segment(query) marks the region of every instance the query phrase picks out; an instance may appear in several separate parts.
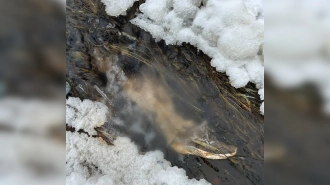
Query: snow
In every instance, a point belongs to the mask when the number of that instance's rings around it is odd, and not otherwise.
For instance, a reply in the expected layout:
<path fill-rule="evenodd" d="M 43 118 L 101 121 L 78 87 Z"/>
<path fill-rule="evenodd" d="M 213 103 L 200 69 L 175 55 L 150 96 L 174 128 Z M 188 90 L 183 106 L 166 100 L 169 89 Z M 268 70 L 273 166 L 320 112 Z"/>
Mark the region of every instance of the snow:
<path fill-rule="evenodd" d="M 65 145 L 57 140 L 47 137 L 34 134 L 22 134 L 22 132 L 16 131 L 11 133 L 3 131 L 0 134 L 0 139 L 1 141 L 0 146 L 2 150 L 0 158 L 1 168 L 1 173 L 0 184 L 13 185 L 21 184 L 32 185 L 41 185 L 45 184 L 54 185 L 63 184 L 64 169 L 63 162 L 65 159 L 64 153 Z M 42 172 L 41 174 L 40 167 L 42 167 Z"/>
<path fill-rule="evenodd" d="M 78 130 L 82 129 L 88 133 L 90 135 L 96 135 L 96 131 L 94 129 L 95 127 L 99 127 L 105 123 L 107 119 L 108 115 L 108 110 L 107 106 L 99 102 L 95 102 L 86 99 L 82 101 L 78 98 L 70 97 L 66 102 L 66 124 L 69 126 L 76 128 Z"/>
<path fill-rule="evenodd" d="M 150 19 L 156 22 L 161 22 L 164 18 L 165 14 L 167 10 L 165 9 L 167 9 L 166 5 L 166 1 L 162 0 L 154 0 L 154 4 L 150 6 L 145 6 L 145 4 L 143 4 L 140 6 L 140 10 L 143 12 L 147 12 L 147 15 L 148 13 Z"/>
<path fill-rule="evenodd" d="M 170 162 L 166 161 L 162 152 L 158 151 L 151 151 L 143 155 L 139 154 L 137 147 L 129 138 L 123 137 L 117 137 L 113 146 L 107 145 L 102 139 L 91 137 L 84 133 L 72 132 L 66 131 L 66 185 L 81 185 L 124 184 L 149 185 L 147 184 L 160 185 L 185 185 L 190 184 L 203 185 L 210 184 L 204 180 L 188 179 L 184 170 L 177 167 L 171 167 Z M 85 122 L 89 121 L 89 126 L 84 125 L 88 130 L 93 126 L 98 126 L 103 118 L 97 119 L 94 117 L 103 117 L 105 116 L 101 103 L 95 102 L 88 100 L 81 101 L 78 99 L 70 97 L 67 101 L 67 104 L 74 105 L 77 110 L 83 110 L 87 109 L 96 110 L 100 110 L 97 116 L 94 114 L 86 114 L 86 116 L 78 116 L 75 121 L 77 122 L 81 121 Z M 67 105 L 67 120 L 72 120 L 72 110 Z M 72 126 L 81 126 L 78 124 L 72 124 Z"/>
<path fill-rule="evenodd" d="M 27 99 L 20 97 L 7 97 L 0 99 L 0 125 L 11 127 L 19 131 L 29 130 L 30 132 L 43 135 L 47 132 L 48 128 L 55 127 L 60 123 L 64 121 L 64 114 L 62 102 L 58 102 L 50 101 L 35 99 Z"/>
<path fill-rule="evenodd" d="M 245 59 L 251 56 L 256 56 L 263 39 L 263 25 L 257 22 L 250 25 L 245 26 L 245 25 L 227 27 L 222 30 L 222 34 L 217 43 L 219 49 L 225 57 L 235 60 Z"/>
<path fill-rule="evenodd" d="M 296 88 L 307 83 L 314 84 L 319 90 L 324 102 L 324 112 L 330 115 L 330 65 L 329 61 L 330 57 L 330 18 L 329 14 L 330 8 L 330 2 L 325 0 L 309 1 L 304 1 L 300 2 L 294 1 L 285 1 L 268 1 L 267 7 L 267 36 L 265 37 L 268 44 L 266 52 L 267 56 L 266 69 L 267 73 L 279 88 L 288 89 Z"/>
<path fill-rule="evenodd" d="M 263 4 L 262 0 L 172 0 L 146 0 L 139 8 L 142 13 L 139 14 L 130 22 L 151 33 L 156 42 L 162 39 L 168 44 L 175 44 L 180 45 L 184 42 L 192 44 L 212 58 L 211 64 L 218 72 L 226 72 L 232 85 L 237 88 L 243 87 L 249 82 L 255 83 L 258 89 L 264 89 L 264 64 L 262 54 L 263 37 L 264 31 Z"/>
<path fill-rule="evenodd" d="M 260 89 L 258 92 L 258 93 L 260 96 L 261 100 L 264 100 L 264 89 Z M 264 114 L 264 101 L 261 105 L 260 110 L 261 113 Z"/>
<path fill-rule="evenodd" d="M 131 7 L 132 7 L 135 1 L 138 1 L 136 0 L 100 0 L 106 5 L 106 9 L 105 9 L 108 15 L 114 16 L 125 15 L 127 10 Z"/>
<path fill-rule="evenodd" d="M 45 184 L 54 185 L 63 184 L 64 168 L 63 162 L 65 159 L 65 146 L 64 141 L 59 140 L 57 130 L 63 130 L 65 113 L 63 109 L 63 101 L 53 100 L 46 100 L 34 98 L 27 98 L 11 96 L 9 97 L 0 97 L 0 128 L 0 148 L 2 149 L 0 157 L 1 172 L 0 184 L 13 185 L 21 184 L 30 185 L 41 185 Z"/>
<path fill-rule="evenodd" d="M 263 115 L 264 113 L 264 102 L 263 102 L 260 107 L 260 111 Z"/>
<path fill-rule="evenodd" d="M 66 136 L 67 156 L 66 161 L 67 185 L 80 184 L 125 184 L 147 185 L 148 184 L 171 184 L 175 185 L 186 184 L 209 184 L 204 180 L 188 179 L 184 170 L 176 167 L 171 167 L 169 162 L 165 160 L 162 152 L 158 151 L 149 152 L 144 155 L 140 155 L 136 146 L 128 138 L 122 137 L 118 137 L 114 142 L 114 146 L 107 145 L 105 142 L 97 138 L 89 137 L 85 134 L 66 132 Z"/>

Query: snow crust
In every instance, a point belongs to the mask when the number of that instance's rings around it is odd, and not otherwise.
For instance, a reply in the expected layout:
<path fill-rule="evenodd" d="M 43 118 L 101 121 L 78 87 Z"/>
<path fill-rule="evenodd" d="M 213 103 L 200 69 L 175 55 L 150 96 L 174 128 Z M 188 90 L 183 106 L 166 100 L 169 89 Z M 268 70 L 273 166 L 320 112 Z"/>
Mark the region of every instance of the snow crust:
<path fill-rule="evenodd" d="M 86 99 L 82 101 L 78 98 L 70 97 L 66 102 L 66 124 L 77 129 L 78 130 L 82 129 L 88 133 L 90 135 L 96 135 L 96 131 L 94 129 L 95 127 L 99 127 L 101 126 L 106 122 L 109 111 L 106 105 L 103 104 L 99 102 L 94 102 L 90 100 Z"/>
<path fill-rule="evenodd" d="M 157 41 L 163 39 L 168 44 L 173 44 L 180 45 L 184 42 L 192 44 L 212 58 L 211 64 L 218 72 L 225 72 L 229 76 L 230 82 L 235 88 L 243 87 L 249 82 L 255 83 L 258 89 L 264 89 L 264 66 L 262 54 L 264 29 L 263 8 L 263 4 L 261 0 L 168 0 L 146 0 L 139 8 L 142 13 L 138 14 L 135 18 L 131 20 L 132 23 L 149 32 Z"/>
<path fill-rule="evenodd" d="M 75 132 L 66 132 L 66 184 L 69 185 L 116 185 L 125 184 L 146 185 L 150 184 L 155 185 L 186 185 L 190 184 L 203 185 L 210 185 L 204 180 L 188 179 L 184 170 L 177 167 L 171 167 L 170 162 L 166 161 L 162 152 L 158 151 L 147 152 L 143 155 L 139 154 L 137 147 L 129 138 L 123 137 L 117 137 L 113 146 L 108 145 L 101 139 L 88 136 L 87 134 Z M 101 103 L 93 102 L 89 100 L 80 101 L 79 99 L 70 97 L 67 101 L 67 104 L 74 105 L 76 109 L 81 110 L 89 109 L 94 110 L 100 110 L 97 116 L 94 114 L 86 114 L 86 116 L 79 116 L 74 120 L 78 123 L 80 121 L 90 123 L 83 129 L 91 129 L 92 126 L 98 126 L 103 118 L 97 120 L 95 117 L 105 117 L 105 112 Z M 72 110 L 67 105 L 67 120 L 72 120 Z M 72 126 L 82 126 L 78 124 L 72 124 Z M 88 124 L 82 124 L 85 126 Z"/>

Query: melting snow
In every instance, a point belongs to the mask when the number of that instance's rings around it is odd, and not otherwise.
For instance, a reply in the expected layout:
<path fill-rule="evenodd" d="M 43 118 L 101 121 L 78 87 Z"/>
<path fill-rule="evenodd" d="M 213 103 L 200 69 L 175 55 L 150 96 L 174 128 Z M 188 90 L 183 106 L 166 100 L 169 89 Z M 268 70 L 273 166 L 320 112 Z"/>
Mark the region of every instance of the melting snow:
<path fill-rule="evenodd" d="M 132 23 L 149 32 L 157 41 L 162 39 L 168 44 L 175 44 L 179 45 L 184 42 L 192 44 L 212 58 L 211 64 L 218 72 L 225 72 L 229 77 L 231 84 L 236 88 L 244 87 L 249 82 L 255 83 L 257 88 L 263 91 L 264 85 L 264 65 L 262 53 L 263 49 L 264 22 L 263 15 L 263 4 L 261 0 L 164 0 L 146 0 L 139 8 L 142 13 L 138 14 L 135 18 L 131 20 Z M 111 15 L 120 10 L 107 5 L 117 1 L 110 0 L 103 0 L 107 8 L 107 13 Z M 263 115 L 263 110 L 261 107 L 261 112 Z"/>

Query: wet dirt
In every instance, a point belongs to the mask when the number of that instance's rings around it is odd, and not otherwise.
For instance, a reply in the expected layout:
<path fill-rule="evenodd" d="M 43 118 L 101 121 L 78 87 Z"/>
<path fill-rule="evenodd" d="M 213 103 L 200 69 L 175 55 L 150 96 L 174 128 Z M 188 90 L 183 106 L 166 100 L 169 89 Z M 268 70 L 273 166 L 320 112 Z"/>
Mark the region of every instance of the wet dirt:
<path fill-rule="evenodd" d="M 213 184 L 264 184 L 263 160 L 264 132 L 263 124 L 264 118 L 259 113 L 259 108 L 261 103 L 257 90 L 251 83 L 244 88 L 236 89 L 231 86 L 226 75 L 218 72 L 210 65 L 210 58 L 189 44 L 178 46 L 166 45 L 163 41 L 155 42 L 149 33 L 133 25 L 129 21 L 134 15 L 140 2 L 136 2 L 126 16 L 112 17 L 107 15 L 101 2 L 97 0 L 67 0 L 66 25 L 67 46 L 66 51 L 67 66 L 66 71 L 66 80 L 71 86 L 71 92 L 67 95 L 81 98 L 104 102 L 104 98 L 95 87 L 102 91 L 112 102 L 107 104 L 111 108 L 114 117 L 120 118 L 126 125 L 123 129 L 139 147 L 141 152 L 157 149 L 163 150 L 166 159 L 176 166 L 185 169 L 189 178 L 204 179 Z M 173 95 L 173 100 L 177 113 L 186 119 L 197 121 L 205 120 L 209 123 L 209 127 L 217 134 L 217 140 L 232 144 L 238 147 L 237 156 L 224 160 L 212 160 L 190 155 L 179 155 L 166 145 L 164 137 L 161 132 L 151 124 L 150 118 L 146 115 L 139 117 L 144 123 L 141 133 L 125 130 L 125 128 L 133 128 L 137 118 L 133 116 L 134 112 L 130 114 L 123 113 L 127 102 L 123 97 L 116 98 L 120 89 L 111 94 L 109 88 L 109 77 L 107 73 L 110 69 L 108 63 L 114 63 L 119 66 L 122 72 L 130 79 L 146 74 L 166 85 Z M 148 143 L 145 133 L 155 133 L 156 137 Z"/>

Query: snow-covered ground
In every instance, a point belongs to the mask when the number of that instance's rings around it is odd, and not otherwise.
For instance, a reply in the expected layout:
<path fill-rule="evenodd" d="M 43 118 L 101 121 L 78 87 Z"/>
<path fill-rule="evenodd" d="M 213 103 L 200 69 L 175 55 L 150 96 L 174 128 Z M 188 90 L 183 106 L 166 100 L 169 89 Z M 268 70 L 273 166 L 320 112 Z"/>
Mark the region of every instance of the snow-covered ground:
<path fill-rule="evenodd" d="M 125 75 L 115 63 L 110 61 L 111 55 L 106 58 L 98 58 L 108 65 L 107 77 L 108 81 L 106 89 L 107 93 L 111 95 L 111 100 L 105 95 L 103 103 L 99 102 L 95 102 L 86 99 L 82 101 L 78 98 L 71 97 L 66 100 L 66 124 L 78 130 L 83 130 L 89 134 L 66 131 L 66 185 L 118 185 L 123 184 L 146 185 L 150 184 L 157 185 L 185 185 L 190 184 L 203 185 L 210 184 L 204 180 L 188 179 L 185 170 L 175 167 L 171 167 L 170 162 L 166 161 L 161 151 L 152 151 L 143 155 L 138 153 L 138 147 L 126 137 L 117 137 L 112 147 L 101 139 L 92 137 L 97 132 L 93 129 L 101 126 L 106 122 L 119 126 L 123 125 L 124 121 L 115 115 L 111 115 L 111 112 L 105 104 L 121 100 L 122 111 L 128 116 L 137 115 L 134 126 L 124 125 L 137 133 L 144 133 L 146 141 L 155 137 L 154 132 L 147 132 L 142 128 L 142 124 L 143 119 L 139 119 L 139 111 L 123 94 L 120 89 L 122 85 L 127 79 Z M 99 88 L 100 94 L 103 94 L 101 90 Z"/>
<path fill-rule="evenodd" d="M 168 44 L 180 45 L 184 42 L 192 44 L 212 58 L 211 64 L 218 72 L 225 72 L 229 76 L 230 82 L 235 88 L 243 87 L 249 82 L 254 83 L 259 90 L 260 99 L 264 100 L 264 64 L 263 59 L 264 27 L 263 4 L 262 0 L 146 0 L 139 8 L 141 13 L 131 20 L 132 23 L 149 32 L 157 40 L 163 39 Z M 126 10 L 133 5 L 134 0 L 125 0 L 120 2 L 112 0 L 101 0 L 106 6 L 106 11 L 109 15 L 116 16 L 121 14 L 125 14 Z M 263 103 L 260 110 L 263 115 Z"/>
<path fill-rule="evenodd" d="M 28 99 L 26 98 L 12 96 L 10 97 L 0 97 L 0 128 L 0 145 L 1 149 L 0 162 L 0 184 L 13 185 L 21 184 L 30 185 L 41 185 L 46 184 L 53 185 L 64 184 L 63 176 L 65 176 L 63 162 L 65 159 L 65 147 L 64 140 L 61 141 L 59 136 L 63 136 L 55 131 L 59 129 L 62 133 L 65 114 L 62 101 L 44 100 L 33 98 Z"/>
<path fill-rule="evenodd" d="M 67 185 L 116 185 L 125 184 L 146 185 L 150 184 L 157 185 L 185 185 L 189 184 L 204 185 L 210 184 L 204 180 L 188 179 L 184 170 L 177 167 L 171 167 L 170 162 L 165 160 L 162 152 L 158 151 L 149 152 L 143 155 L 139 154 L 137 147 L 129 138 L 123 137 L 118 137 L 114 142 L 113 146 L 108 145 L 102 139 L 90 137 L 86 134 L 66 131 L 66 167 Z M 74 116 L 75 118 L 70 125 L 76 128 L 85 129 L 91 134 L 90 130 L 92 126 L 96 127 L 104 124 L 104 118 L 106 115 L 105 106 L 98 102 L 93 102 L 89 100 L 80 101 L 80 99 L 70 97 L 66 104 L 76 108 L 67 108 L 67 120 L 71 120 Z M 84 114 L 84 109 L 90 109 L 99 112 L 96 114 Z"/>
<path fill-rule="evenodd" d="M 78 98 L 69 98 L 66 103 L 67 107 L 66 108 L 66 124 L 69 126 L 73 127 L 78 130 L 82 129 L 88 133 L 90 135 L 96 135 L 96 131 L 94 129 L 95 127 L 99 127 L 104 124 L 108 117 L 109 117 L 108 113 L 109 113 L 107 106 L 101 103 L 97 102 L 93 102 L 90 100 L 86 99 L 82 101 Z"/>

